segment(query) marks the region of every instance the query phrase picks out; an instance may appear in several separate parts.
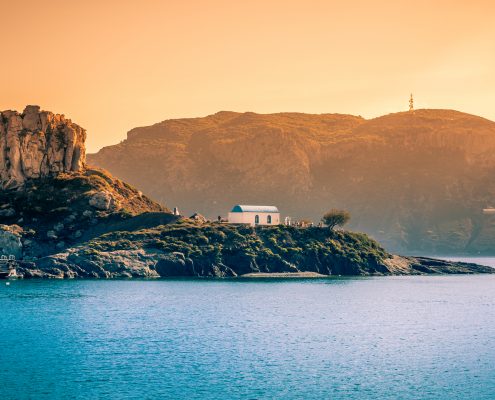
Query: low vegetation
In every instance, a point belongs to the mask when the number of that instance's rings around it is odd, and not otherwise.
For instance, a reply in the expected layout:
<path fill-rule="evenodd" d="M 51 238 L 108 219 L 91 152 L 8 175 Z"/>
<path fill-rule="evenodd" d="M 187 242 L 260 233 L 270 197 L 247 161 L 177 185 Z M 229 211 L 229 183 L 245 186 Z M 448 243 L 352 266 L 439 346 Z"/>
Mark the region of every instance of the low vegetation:
<path fill-rule="evenodd" d="M 301 228 L 281 225 L 255 228 L 250 226 L 214 223 L 199 224 L 191 220 L 183 219 L 176 223 L 133 232 L 114 232 L 106 234 L 89 242 L 89 247 L 100 252 L 141 248 L 151 252 L 157 251 L 169 254 L 179 254 L 194 265 L 194 271 L 185 274 L 205 276 L 215 275 L 215 268 L 221 268 L 226 275 L 236 275 L 254 272 L 287 272 L 312 271 L 324 274 L 356 274 L 386 272 L 382 262 L 390 256 L 378 243 L 361 233 L 328 230 L 324 228 L 314 227 Z"/>
<path fill-rule="evenodd" d="M 94 235 L 118 228 L 118 224 L 144 213 L 168 213 L 167 209 L 143 195 L 137 190 L 103 170 L 94 168 L 90 168 L 79 172 L 61 173 L 55 176 L 28 180 L 21 189 L 0 190 L 0 224 L 17 225 L 24 230 L 24 237 L 29 238 L 28 245 L 24 247 L 24 255 L 28 258 L 35 258 L 61 250 L 88 238 L 89 232 Z"/>
<path fill-rule="evenodd" d="M 180 219 L 149 228 L 130 230 L 114 230 L 87 241 L 80 245 L 38 260 L 34 263 L 26 263 L 18 270 L 26 277 L 51 277 L 64 278 L 87 277 L 97 278 L 134 277 L 154 278 L 163 277 L 234 277 L 244 275 L 301 273 L 328 275 L 376 275 L 448 273 L 493 273 L 493 269 L 470 264 L 454 263 L 438 260 L 390 255 L 375 241 L 364 234 L 339 230 L 330 230 L 324 227 L 297 227 L 285 225 L 262 227 L 216 223 L 203 223 L 187 219 Z"/>

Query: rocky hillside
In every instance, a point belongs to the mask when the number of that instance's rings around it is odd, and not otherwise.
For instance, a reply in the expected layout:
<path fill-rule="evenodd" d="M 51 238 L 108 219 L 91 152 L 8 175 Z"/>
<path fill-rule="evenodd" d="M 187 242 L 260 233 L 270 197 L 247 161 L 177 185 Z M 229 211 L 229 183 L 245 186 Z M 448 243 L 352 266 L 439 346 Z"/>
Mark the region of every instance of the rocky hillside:
<path fill-rule="evenodd" d="M 122 144 L 104 148 L 96 154 L 87 156 L 90 163 L 107 169 L 117 176 L 135 185 L 152 197 L 179 206 L 187 212 L 198 211 L 212 218 L 220 214 L 225 216 L 231 206 L 238 203 L 277 204 L 284 215 L 317 220 L 330 207 L 347 208 L 352 214 L 351 228 L 370 233 L 390 250 L 408 253 L 439 254 L 470 253 L 495 254 L 495 217 L 481 214 L 483 208 L 495 205 L 495 123 L 479 117 L 451 110 L 418 110 L 413 113 L 407 112 L 392 114 L 370 120 L 348 115 L 329 114 L 315 115 L 288 113 L 264 115 L 249 113 L 222 112 L 203 118 L 169 120 L 147 127 L 132 129 Z"/>
<path fill-rule="evenodd" d="M 35 260 L 43 256 L 61 251 L 66 248 L 85 241 L 109 231 L 120 229 L 138 229 L 176 220 L 167 209 L 149 199 L 140 192 L 102 170 L 86 169 L 84 171 L 59 174 L 55 176 L 26 181 L 22 188 L 14 189 L 5 189 L 0 191 L 0 254 L 12 254 L 26 260 Z M 151 213 L 155 218 L 145 217 Z M 11 246 L 14 241 L 17 246 Z"/>
<path fill-rule="evenodd" d="M 0 175 L 3 187 L 0 191 L 0 255 L 13 255 L 18 259 L 32 261 L 86 241 L 111 230 L 140 229 L 176 220 L 168 209 L 153 201 L 129 185 L 113 177 L 106 171 L 94 168 L 88 168 L 85 164 L 85 130 L 61 115 L 40 111 L 38 106 L 28 106 L 22 114 L 12 111 L 1 112 L 0 122 Z"/>

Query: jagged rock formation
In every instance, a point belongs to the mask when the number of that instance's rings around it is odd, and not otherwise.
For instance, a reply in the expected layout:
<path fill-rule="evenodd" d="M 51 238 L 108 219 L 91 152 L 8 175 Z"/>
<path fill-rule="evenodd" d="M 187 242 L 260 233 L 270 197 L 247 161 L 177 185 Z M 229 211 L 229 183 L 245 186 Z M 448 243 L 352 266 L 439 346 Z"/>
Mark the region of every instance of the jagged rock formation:
<path fill-rule="evenodd" d="M 197 211 L 212 219 L 226 214 L 233 204 L 276 204 L 284 215 L 318 221 L 324 212 L 333 207 L 348 209 L 352 215 L 350 228 L 369 233 L 392 251 L 413 254 L 495 253 L 495 216 L 483 215 L 482 208 L 495 205 L 495 122 L 475 116 L 451 110 L 418 110 L 392 114 L 369 120 L 349 115 L 329 114 L 315 115 L 295 113 L 268 114 L 222 112 L 203 118 L 168 120 L 148 127 L 136 128 L 130 131 L 126 140 L 120 144 L 104 148 L 88 158 L 91 163 L 107 169 L 117 176 L 137 186 L 145 193 L 159 200 L 166 198 L 169 204 L 179 204 L 186 213 Z"/>
<path fill-rule="evenodd" d="M 21 186 L 27 179 L 45 177 L 56 173 L 80 171 L 84 168 L 85 160 L 85 147 L 86 131 L 78 125 L 73 123 L 63 115 L 41 110 L 39 106 L 30 105 L 26 107 L 22 113 L 10 110 L 0 112 L 0 187 L 5 188 L 12 188 Z"/>

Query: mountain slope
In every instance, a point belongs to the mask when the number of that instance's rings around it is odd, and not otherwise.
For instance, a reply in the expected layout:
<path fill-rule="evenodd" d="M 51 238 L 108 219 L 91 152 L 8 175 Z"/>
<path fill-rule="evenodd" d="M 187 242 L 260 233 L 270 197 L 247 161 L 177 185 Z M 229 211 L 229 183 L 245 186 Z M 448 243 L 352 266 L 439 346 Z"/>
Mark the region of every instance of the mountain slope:
<path fill-rule="evenodd" d="M 122 144 L 104 148 L 94 155 L 88 155 L 88 162 L 104 168 L 135 185 L 152 197 L 172 205 L 179 205 L 188 212 L 198 211 L 212 218 L 225 214 L 232 205 L 238 203 L 265 203 L 278 205 L 284 215 L 317 219 L 330 207 L 342 207 L 350 210 L 353 216 L 351 227 L 370 233 L 390 250 L 406 252 L 439 253 L 471 252 L 495 254 L 495 218 L 481 214 L 482 208 L 495 204 L 495 123 L 479 117 L 451 110 L 418 110 L 413 113 L 395 113 L 370 120 L 348 115 L 330 114 L 314 115 L 295 113 L 268 114 L 222 112 L 203 118 L 169 120 L 148 127 L 132 129 Z"/>
<path fill-rule="evenodd" d="M 65 173 L 54 176 L 26 181 L 22 188 L 0 190 L 0 237 L 0 254 L 12 254 L 12 247 L 9 242 L 3 245 L 2 240 L 6 238 L 12 239 L 14 235 L 5 231 L 11 231 L 14 226 L 20 237 L 19 252 L 13 251 L 17 258 L 21 257 L 27 260 L 36 259 L 45 255 L 61 251 L 66 248 L 113 230 L 133 230 L 157 225 L 162 214 L 168 217 L 166 223 L 176 219 L 166 208 L 151 200 L 135 189 L 104 171 L 95 169 L 85 169 L 84 171 Z M 153 221 L 146 222 L 147 214 L 153 215 Z"/>

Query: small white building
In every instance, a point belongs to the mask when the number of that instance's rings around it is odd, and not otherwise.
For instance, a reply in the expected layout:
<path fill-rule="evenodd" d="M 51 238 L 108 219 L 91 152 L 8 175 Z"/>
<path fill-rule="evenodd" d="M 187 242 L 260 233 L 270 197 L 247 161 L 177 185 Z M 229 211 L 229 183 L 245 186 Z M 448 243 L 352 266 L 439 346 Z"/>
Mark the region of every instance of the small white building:
<path fill-rule="evenodd" d="M 280 213 L 277 207 L 273 206 L 238 205 L 237 205 L 232 208 L 228 215 L 228 223 L 235 223 L 250 224 L 251 226 L 264 225 L 276 225 L 280 224 Z"/>

